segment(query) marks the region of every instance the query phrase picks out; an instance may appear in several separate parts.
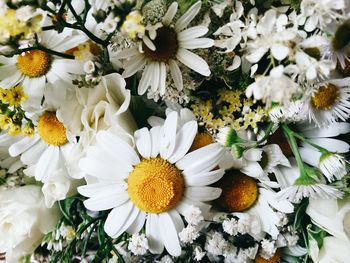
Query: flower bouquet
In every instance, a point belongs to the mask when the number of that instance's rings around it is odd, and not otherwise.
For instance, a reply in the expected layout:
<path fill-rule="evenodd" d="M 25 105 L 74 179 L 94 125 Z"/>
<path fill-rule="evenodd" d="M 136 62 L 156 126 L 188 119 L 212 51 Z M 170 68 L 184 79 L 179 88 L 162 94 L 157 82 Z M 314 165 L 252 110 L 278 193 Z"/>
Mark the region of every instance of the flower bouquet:
<path fill-rule="evenodd" d="M 177 0 L 0 0 L 0 262 L 93 262 L 189 262 L 262 263 L 266 262 L 347 263 L 350 257 L 350 176 L 349 169 L 350 89 L 350 0 Z"/>

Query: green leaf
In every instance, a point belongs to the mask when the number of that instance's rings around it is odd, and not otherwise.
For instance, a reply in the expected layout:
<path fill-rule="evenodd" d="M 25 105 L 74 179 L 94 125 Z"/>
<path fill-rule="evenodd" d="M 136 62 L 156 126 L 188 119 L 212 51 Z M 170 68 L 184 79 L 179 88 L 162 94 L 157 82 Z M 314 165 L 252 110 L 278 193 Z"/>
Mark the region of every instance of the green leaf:
<path fill-rule="evenodd" d="M 69 197 L 71 198 L 65 198 L 67 199 L 58 202 L 59 206 L 59 208 L 64 217 L 72 226 L 74 225 L 73 220 L 73 218 L 70 212 L 72 206 L 75 200 L 73 197 Z"/>
<path fill-rule="evenodd" d="M 324 238 L 327 234 L 327 232 L 315 225 L 311 224 L 310 223 L 307 227 L 308 238 L 309 240 L 312 239 L 316 241 L 319 248 L 321 248 L 323 244 L 323 240 Z"/>

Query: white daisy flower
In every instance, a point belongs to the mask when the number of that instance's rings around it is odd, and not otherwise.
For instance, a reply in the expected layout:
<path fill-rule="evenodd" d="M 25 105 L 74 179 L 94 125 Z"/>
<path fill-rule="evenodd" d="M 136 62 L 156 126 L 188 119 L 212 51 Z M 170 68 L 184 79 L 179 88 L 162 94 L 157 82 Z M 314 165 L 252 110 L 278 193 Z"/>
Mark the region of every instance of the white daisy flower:
<path fill-rule="evenodd" d="M 146 235 L 148 239 L 151 253 L 160 254 L 163 250 L 164 246 L 171 255 L 178 257 L 181 253 L 178 233 L 184 228 L 184 224 L 180 216 L 192 205 L 198 207 L 203 211 L 207 211 L 210 207 L 203 202 L 219 198 L 222 189 L 207 187 L 207 185 L 221 178 L 225 172 L 221 169 L 214 170 L 223 154 L 223 149 L 217 144 L 211 144 L 192 152 L 187 153 L 197 132 L 197 122 L 189 121 L 177 130 L 178 114 L 172 111 L 167 117 L 163 126 L 153 127 L 150 131 L 146 128 L 135 131 L 135 137 L 136 150 L 111 131 L 100 131 L 96 136 L 96 145 L 88 148 L 86 157 L 80 161 L 80 167 L 89 175 L 95 178 L 98 182 L 79 187 L 78 191 L 83 195 L 90 198 L 83 203 L 89 210 L 98 211 L 112 209 L 107 217 L 104 228 L 106 233 L 111 237 L 116 238 L 126 231 L 131 234 L 139 232 L 146 222 Z"/>
<path fill-rule="evenodd" d="M 347 162 L 344 156 L 342 156 L 338 154 L 331 153 L 322 154 L 320 158 L 319 165 L 319 167 L 322 172 L 327 178 L 329 181 L 333 181 L 334 179 L 339 180 L 347 174 Z"/>
<path fill-rule="evenodd" d="M 336 28 L 332 30 L 330 30 L 334 32 L 334 34 L 329 42 L 328 40 L 328 44 L 324 46 L 322 50 L 323 58 L 329 59 L 336 63 L 334 64 L 339 63 L 342 68 L 346 68 L 346 63 L 350 60 L 349 56 L 350 50 L 350 42 L 349 33 L 348 33 L 350 29 L 350 19 L 349 19 L 345 21 L 344 21 Z"/>
<path fill-rule="evenodd" d="M 335 137 L 342 134 L 346 134 L 350 132 L 350 124 L 345 122 L 341 123 L 336 122 L 331 125 L 327 127 L 317 127 L 311 124 L 305 123 L 298 125 L 299 131 L 306 137 L 308 141 L 323 148 L 332 153 L 336 153 L 341 154 L 346 153 L 350 150 L 350 146 L 347 142 L 337 139 L 330 137 Z M 302 160 L 306 163 L 312 166 L 321 168 L 320 164 L 321 156 L 322 155 L 319 150 L 303 142 L 299 148 Z M 329 179 L 333 178 L 329 172 L 331 171 L 335 172 L 335 167 L 339 167 L 339 161 L 334 167 L 334 162 L 332 161 L 333 165 L 329 167 L 329 162 L 323 163 L 322 167 L 324 175 Z M 340 169 L 339 172 L 342 171 L 339 175 L 336 175 L 336 177 L 344 173 L 344 169 Z M 327 169 L 323 166 L 327 164 Z"/>
<path fill-rule="evenodd" d="M 165 95 L 167 72 L 169 69 L 176 88 L 179 90 L 183 90 L 183 80 L 180 68 L 179 69 L 178 61 L 200 74 L 206 76 L 210 76 L 210 69 L 206 62 L 200 57 L 189 50 L 200 48 L 207 48 L 213 46 L 214 40 L 207 38 L 199 38 L 208 32 L 207 26 L 196 26 L 185 29 L 200 11 L 202 1 L 198 1 L 182 16 L 178 19 L 174 26 L 172 22 L 178 10 L 178 3 L 174 2 L 171 4 L 161 23 L 157 28 L 154 34 L 146 35 L 143 37 L 142 52 L 140 52 L 139 47 L 135 46 L 120 52 L 117 58 L 129 58 L 125 63 L 125 70 L 122 76 L 126 78 L 133 75 L 137 72 L 143 69 L 143 73 L 138 86 L 138 92 L 141 96 L 150 87 L 153 92 L 159 90 L 160 95 Z"/>
<path fill-rule="evenodd" d="M 343 194 L 338 190 L 328 185 L 314 181 L 314 182 L 308 185 L 293 185 L 286 188 L 282 190 L 276 195 L 279 200 L 288 200 L 294 203 L 298 203 L 304 198 L 312 198 L 333 199 L 342 198 Z"/>
<path fill-rule="evenodd" d="M 314 90 L 307 100 L 307 104 L 306 105 L 310 121 L 314 121 L 319 126 L 331 124 L 338 120 L 346 121 L 350 115 L 350 88 L 349 84 L 350 78 L 344 79 L 338 79 L 330 80 L 324 83 L 320 83 Z"/>
<path fill-rule="evenodd" d="M 11 156 L 20 156 L 22 162 L 28 166 L 26 173 L 29 175 L 34 176 L 36 180 L 43 182 L 49 182 L 49 178 L 61 173 L 63 169 L 65 176 L 69 176 L 65 166 L 69 159 L 69 154 L 73 146 L 76 142 L 75 134 L 73 134 L 68 130 L 66 125 L 59 119 L 60 111 L 56 104 L 62 104 L 63 100 L 65 107 L 70 107 L 69 104 L 75 104 L 76 100 L 72 99 L 68 100 L 65 92 L 69 89 L 64 86 L 68 84 L 60 82 L 54 83 L 61 88 L 59 89 L 55 88 L 48 84 L 45 87 L 45 95 L 46 101 L 42 109 L 34 114 L 31 118 L 35 126 L 36 126 L 34 135 L 31 137 L 24 137 L 13 144 L 9 148 L 9 152 Z"/>
<path fill-rule="evenodd" d="M 46 82 L 52 83 L 52 84 L 58 80 L 62 80 L 69 83 L 72 81 L 73 77 L 71 74 L 83 74 L 83 64 L 80 62 L 72 59 L 68 59 L 52 55 L 44 51 L 36 49 L 37 50 L 28 51 L 10 58 L 0 56 L 0 62 L 2 65 L 0 68 L 0 87 L 7 88 L 13 87 L 19 83 L 23 86 L 25 93 L 32 99 L 36 99 L 37 105 L 40 105 L 43 94 L 44 86 Z M 68 50 L 87 40 L 86 36 L 78 35 L 72 35 L 72 31 L 67 29 L 60 34 L 53 30 L 47 31 L 43 31 L 40 35 L 40 45 L 52 50 L 63 53 Z"/>

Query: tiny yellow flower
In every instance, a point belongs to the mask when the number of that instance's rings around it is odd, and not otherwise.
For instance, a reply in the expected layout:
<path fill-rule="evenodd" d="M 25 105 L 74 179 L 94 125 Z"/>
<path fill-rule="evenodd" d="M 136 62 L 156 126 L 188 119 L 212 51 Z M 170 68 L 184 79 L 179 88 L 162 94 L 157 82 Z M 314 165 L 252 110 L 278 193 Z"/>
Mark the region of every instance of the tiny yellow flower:
<path fill-rule="evenodd" d="M 21 126 L 20 126 L 16 124 L 11 123 L 10 126 L 10 127 L 8 131 L 8 135 L 12 136 L 16 136 L 20 134 L 21 132 Z"/>
<path fill-rule="evenodd" d="M 8 101 L 9 91 L 6 89 L 0 88 L 0 101 L 3 103 L 8 103 Z"/>
<path fill-rule="evenodd" d="M 18 107 L 19 106 L 27 99 L 27 95 L 24 93 L 23 88 L 23 87 L 18 85 L 18 86 L 12 88 L 8 90 L 8 96 L 7 101 L 10 106 L 14 106 Z"/>
<path fill-rule="evenodd" d="M 25 126 L 22 130 L 22 134 L 25 136 L 32 137 L 34 134 L 34 127 L 31 126 L 33 125 L 25 125 Z"/>
<path fill-rule="evenodd" d="M 2 115 L 1 113 L 0 118 L 0 129 L 5 130 L 7 130 L 12 123 L 12 119 L 8 116 L 6 115 Z"/>
<path fill-rule="evenodd" d="M 142 19 L 142 15 L 138 12 L 140 11 L 133 11 L 127 15 L 126 19 L 121 28 L 122 32 L 126 34 L 127 34 L 128 37 L 132 39 L 136 38 L 137 35 L 143 35 L 145 31 L 145 27 L 141 24 Z"/>

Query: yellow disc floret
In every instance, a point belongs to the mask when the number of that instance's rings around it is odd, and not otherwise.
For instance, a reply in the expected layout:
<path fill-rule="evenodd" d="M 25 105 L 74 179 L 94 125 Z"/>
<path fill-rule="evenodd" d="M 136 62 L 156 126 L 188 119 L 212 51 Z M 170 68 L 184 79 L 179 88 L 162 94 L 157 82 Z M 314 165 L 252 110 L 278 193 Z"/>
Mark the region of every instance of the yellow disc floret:
<path fill-rule="evenodd" d="M 25 52 L 24 54 L 20 55 L 18 55 L 17 60 L 17 67 L 21 72 L 22 74 L 31 78 L 34 78 L 39 77 L 44 75 L 49 71 L 51 64 L 51 59 L 49 54 L 43 51 L 39 50 L 33 50 L 31 51 Z"/>
<path fill-rule="evenodd" d="M 222 193 L 220 197 L 216 201 L 217 205 L 223 209 L 230 212 L 238 212 L 243 211 L 250 208 L 254 204 L 257 199 L 258 195 L 258 189 L 256 181 L 252 178 L 237 171 L 231 170 L 226 172 L 226 173 L 222 179 L 215 184 L 222 189 Z"/>
<path fill-rule="evenodd" d="M 205 132 L 201 132 L 196 135 L 191 147 L 189 151 L 191 152 L 192 151 L 199 149 L 208 145 L 214 143 L 214 141 L 211 135 Z"/>
<path fill-rule="evenodd" d="M 55 113 L 53 112 L 45 112 L 44 114 L 39 117 L 38 126 L 38 131 L 39 135 L 44 142 L 50 145 L 59 146 L 61 146 L 67 143 L 66 130 L 64 126 L 57 118 Z"/>
<path fill-rule="evenodd" d="M 182 199 L 184 191 L 184 180 L 181 171 L 177 169 L 174 165 L 163 159 L 159 158 L 148 159 L 142 160 L 129 175 L 127 180 L 128 182 L 128 193 L 130 198 L 134 205 L 144 212 L 157 213 L 161 213 L 172 209 Z"/>
<path fill-rule="evenodd" d="M 328 110 L 334 106 L 338 101 L 339 100 L 340 92 L 339 87 L 336 86 L 332 84 L 329 84 L 325 86 L 321 86 L 314 94 L 311 98 L 311 103 L 313 107 L 319 110 Z"/>

